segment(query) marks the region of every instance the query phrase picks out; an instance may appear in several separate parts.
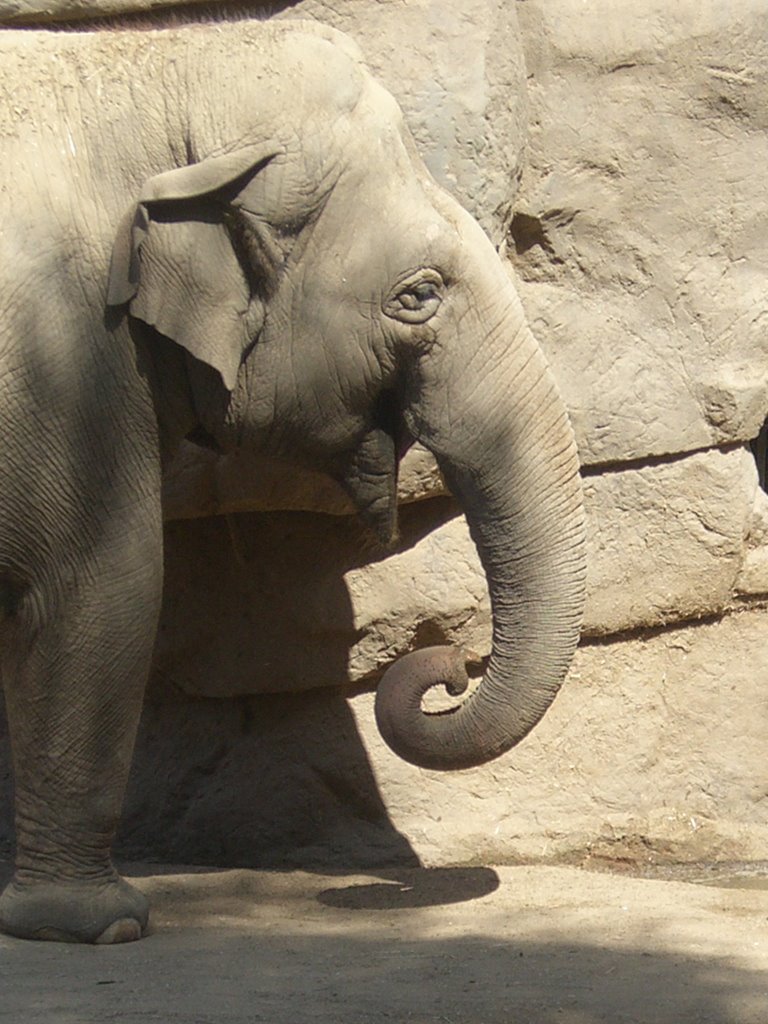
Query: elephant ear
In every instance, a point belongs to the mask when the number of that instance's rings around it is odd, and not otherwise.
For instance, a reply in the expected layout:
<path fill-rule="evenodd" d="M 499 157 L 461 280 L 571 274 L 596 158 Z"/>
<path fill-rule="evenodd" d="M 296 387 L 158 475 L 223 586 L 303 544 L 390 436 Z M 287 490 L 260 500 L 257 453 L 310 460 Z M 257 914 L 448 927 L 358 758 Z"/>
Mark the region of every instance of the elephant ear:
<path fill-rule="evenodd" d="M 144 183 L 135 209 L 123 220 L 114 242 L 106 303 L 112 306 L 127 304 L 131 315 L 150 325 L 219 372 L 227 388 L 232 391 L 242 359 L 263 322 L 263 307 L 259 295 L 265 292 L 265 281 L 276 270 L 269 260 L 270 246 L 258 237 L 260 229 L 253 216 L 243 225 L 244 212 L 231 208 L 228 201 L 237 190 L 238 179 L 249 179 L 261 172 L 278 152 L 273 148 L 251 147 L 157 175 Z"/>

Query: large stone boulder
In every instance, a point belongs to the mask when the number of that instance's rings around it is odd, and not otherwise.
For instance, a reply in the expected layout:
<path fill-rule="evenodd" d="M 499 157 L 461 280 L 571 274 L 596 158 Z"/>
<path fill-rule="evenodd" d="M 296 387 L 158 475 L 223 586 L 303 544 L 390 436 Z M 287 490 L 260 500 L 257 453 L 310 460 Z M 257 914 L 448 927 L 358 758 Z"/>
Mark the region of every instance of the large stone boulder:
<path fill-rule="evenodd" d="M 517 6 L 527 63 L 531 126 L 526 167 L 509 230 L 507 250 L 519 277 L 527 313 L 557 372 L 572 412 L 584 462 L 600 465 L 753 439 L 768 414 L 768 346 L 766 342 L 765 283 L 768 264 L 768 214 L 760 170 L 768 159 L 768 52 L 768 7 L 760 0 L 727 3 L 591 0 L 530 0 Z"/>

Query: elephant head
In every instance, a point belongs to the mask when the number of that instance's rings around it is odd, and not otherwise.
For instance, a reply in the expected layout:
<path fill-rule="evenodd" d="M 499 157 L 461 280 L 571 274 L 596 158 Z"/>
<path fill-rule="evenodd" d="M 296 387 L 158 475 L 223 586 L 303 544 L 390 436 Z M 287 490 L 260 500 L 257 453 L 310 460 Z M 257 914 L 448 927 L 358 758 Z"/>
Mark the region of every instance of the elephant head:
<path fill-rule="evenodd" d="M 456 694 L 468 685 L 462 656 L 448 647 L 410 653 L 387 672 L 377 693 L 377 720 L 386 742 L 405 759 L 427 768 L 454 769 L 480 764 L 513 747 L 543 715 L 561 684 L 577 642 L 584 597 L 583 517 L 577 453 L 568 417 L 541 351 L 529 330 L 508 272 L 479 225 L 429 177 L 390 94 L 373 82 L 356 57 L 317 36 L 319 73 L 292 94 L 290 74 L 281 76 L 282 102 L 268 101 L 291 116 L 232 131 L 237 144 L 206 143 L 204 127 L 191 134 L 198 160 L 146 180 L 114 248 L 109 299 L 194 356 L 190 363 L 214 368 L 228 398 L 219 417 L 203 410 L 220 407 L 197 394 L 193 403 L 205 429 L 223 445 L 248 444 L 326 469 L 342 481 L 364 515 L 386 540 L 395 535 L 397 460 L 414 440 L 431 450 L 466 516 L 487 576 L 493 615 L 493 646 L 483 679 L 471 695 L 451 711 L 430 715 L 421 708 L 424 692 L 441 682 Z M 270 107 L 259 93 L 250 110 Z"/>

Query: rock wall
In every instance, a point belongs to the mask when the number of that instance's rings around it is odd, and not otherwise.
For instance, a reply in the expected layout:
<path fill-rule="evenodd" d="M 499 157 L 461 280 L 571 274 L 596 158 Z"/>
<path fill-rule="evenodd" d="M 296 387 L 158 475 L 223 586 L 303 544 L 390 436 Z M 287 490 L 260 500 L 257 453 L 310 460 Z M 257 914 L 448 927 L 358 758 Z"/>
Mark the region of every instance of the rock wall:
<path fill-rule="evenodd" d="M 449 775 L 423 771 L 401 763 L 384 745 L 373 725 L 373 694 L 366 690 L 341 692 L 331 687 L 303 693 L 147 705 L 124 822 L 120 851 L 126 856 L 272 866 L 338 863 L 366 865 L 422 861 L 428 865 L 570 858 L 640 862 L 764 859 L 768 835 L 768 780 L 764 769 L 767 720 L 765 690 L 768 668 L 765 611 L 756 609 L 706 623 L 660 630 L 623 640 L 583 645 L 565 687 L 539 726 L 514 750 L 489 766 Z"/>
<path fill-rule="evenodd" d="M 413 646 L 448 640 L 482 657 L 490 644 L 487 592 L 467 531 L 426 452 L 409 453 L 401 482 L 403 538 L 400 550 L 386 560 L 373 556 L 333 483 L 239 456 L 219 459 L 190 447 L 179 457 L 167 485 L 167 584 L 164 614 L 123 834 L 124 852 L 192 860 L 266 864 L 344 859 L 367 863 L 418 857 L 430 863 L 572 855 L 734 859 L 766 856 L 768 783 L 760 764 L 768 735 L 768 497 L 757 479 L 768 409 L 768 222 L 762 171 L 768 162 L 768 10 L 762 0 L 664 3 L 660 0 L 412 0 L 406 5 L 386 0 L 304 0 L 267 6 L 275 17 L 319 17 L 355 36 L 382 82 L 398 97 L 432 172 L 475 214 L 508 259 L 533 328 L 548 354 L 571 412 L 582 456 L 589 531 L 588 604 L 582 650 L 552 711 L 521 746 L 487 768 L 441 776 L 403 765 L 384 748 L 373 729 L 371 690 L 381 669 Z M 7 0 L 0 18 L 76 17 L 76 7 L 22 8 Z"/>

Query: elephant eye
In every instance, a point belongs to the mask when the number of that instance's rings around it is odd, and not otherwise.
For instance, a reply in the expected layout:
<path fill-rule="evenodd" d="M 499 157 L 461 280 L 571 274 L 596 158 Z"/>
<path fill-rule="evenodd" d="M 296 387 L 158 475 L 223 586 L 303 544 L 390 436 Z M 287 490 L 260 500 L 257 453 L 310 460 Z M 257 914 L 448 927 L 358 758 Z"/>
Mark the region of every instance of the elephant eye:
<path fill-rule="evenodd" d="M 436 312 L 442 300 L 443 280 L 436 271 L 430 270 L 411 275 L 405 280 L 400 282 L 383 305 L 383 311 L 388 317 L 407 323 L 419 324 L 428 321 Z"/>

